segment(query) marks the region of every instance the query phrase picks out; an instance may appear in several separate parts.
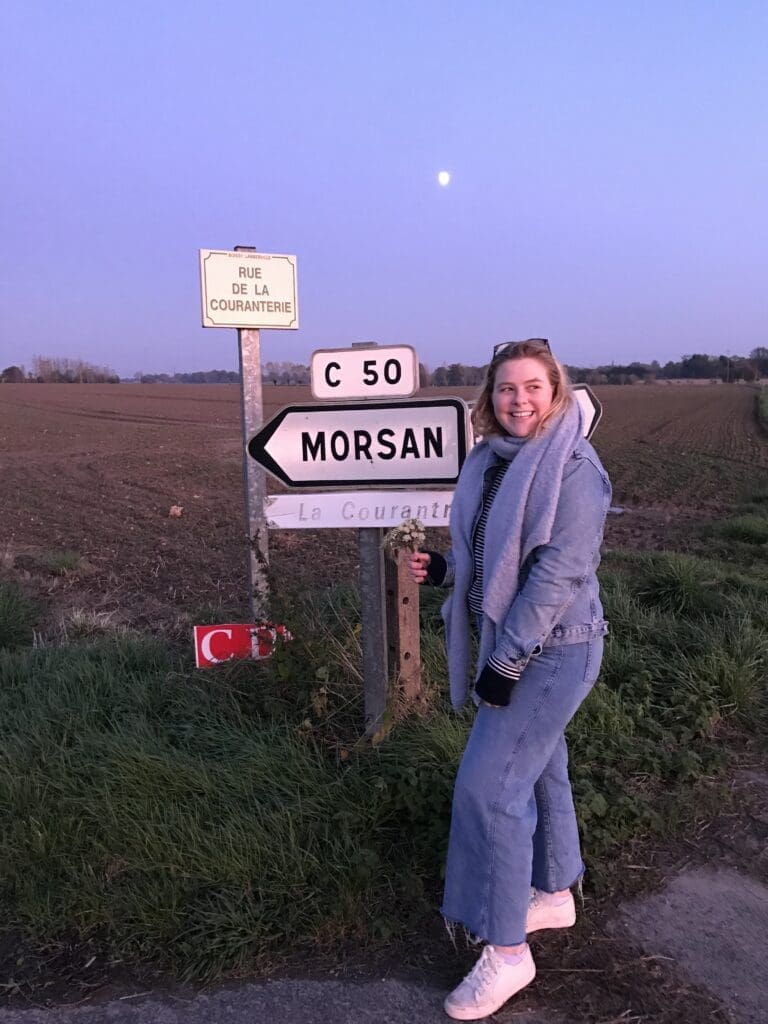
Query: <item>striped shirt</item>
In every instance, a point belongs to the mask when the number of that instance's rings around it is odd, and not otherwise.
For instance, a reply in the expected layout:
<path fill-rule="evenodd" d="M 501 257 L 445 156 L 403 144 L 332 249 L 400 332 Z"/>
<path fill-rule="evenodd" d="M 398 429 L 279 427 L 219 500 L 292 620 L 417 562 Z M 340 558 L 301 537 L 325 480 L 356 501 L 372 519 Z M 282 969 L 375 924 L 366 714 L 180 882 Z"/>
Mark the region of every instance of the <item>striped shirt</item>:
<path fill-rule="evenodd" d="M 490 471 L 490 484 L 483 496 L 480 514 L 475 525 L 472 537 L 473 567 L 473 578 L 467 599 L 470 611 L 477 614 L 482 614 L 483 608 L 483 568 L 485 537 L 485 529 L 491 506 L 510 463 L 505 460 L 497 463 Z"/>

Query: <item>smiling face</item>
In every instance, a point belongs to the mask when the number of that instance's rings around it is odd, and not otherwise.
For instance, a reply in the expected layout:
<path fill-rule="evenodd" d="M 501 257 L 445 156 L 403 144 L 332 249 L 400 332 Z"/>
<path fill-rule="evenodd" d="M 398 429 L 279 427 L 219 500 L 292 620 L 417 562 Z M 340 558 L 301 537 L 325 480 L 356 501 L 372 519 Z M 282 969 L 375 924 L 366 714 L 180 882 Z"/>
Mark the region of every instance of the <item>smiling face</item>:
<path fill-rule="evenodd" d="M 547 367 L 538 359 L 530 357 L 507 360 L 500 364 L 495 375 L 492 396 L 493 411 L 497 421 L 507 434 L 515 437 L 526 438 L 532 436 L 542 419 L 552 406 L 554 390 L 549 378 Z"/>

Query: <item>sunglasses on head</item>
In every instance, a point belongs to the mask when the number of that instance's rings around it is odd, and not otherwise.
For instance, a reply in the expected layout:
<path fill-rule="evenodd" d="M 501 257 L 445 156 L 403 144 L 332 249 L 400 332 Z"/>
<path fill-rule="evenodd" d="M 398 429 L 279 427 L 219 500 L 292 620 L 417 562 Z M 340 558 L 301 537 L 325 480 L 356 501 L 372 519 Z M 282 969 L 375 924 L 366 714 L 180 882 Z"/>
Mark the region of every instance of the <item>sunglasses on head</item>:
<path fill-rule="evenodd" d="M 523 342 L 521 341 L 509 341 L 496 344 L 493 349 L 493 357 L 495 358 L 497 355 L 514 346 Z M 548 339 L 542 338 L 529 338 L 523 340 L 527 343 L 532 343 L 542 345 L 551 355 L 551 348 Z"/>

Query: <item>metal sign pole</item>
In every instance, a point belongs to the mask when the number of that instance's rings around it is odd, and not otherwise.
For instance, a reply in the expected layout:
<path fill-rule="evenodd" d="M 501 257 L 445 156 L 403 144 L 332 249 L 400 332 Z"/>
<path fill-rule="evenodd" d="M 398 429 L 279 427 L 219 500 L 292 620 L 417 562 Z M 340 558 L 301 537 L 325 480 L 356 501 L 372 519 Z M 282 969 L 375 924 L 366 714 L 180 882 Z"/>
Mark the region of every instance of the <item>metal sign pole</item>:
<path fill-rule="evenodd" d="M 246 526 L 249 542 L 248 572 L 249 578 L 249 600 L 253 619 L 257 622 L 268 618 L 268 539 L 264 509 L 266 494 L 266 481 L 263 469 L 248 456 L 246 446 L 263 426 L 263 408 L 260 357 L 260 328 L 299 329 L 296 284 L 296 257 L 291 255 L 259 253 L 254 246 L 235 246 L 234 251 L 199 249 L 199 256 L 203 327 L 222 328 L 237 328 L 241 382 L 241 416 L 244 446 L 243 463 Z"/>
<path fill-rule="evenodd" d="M 246 527 L 249 540 L 248 568 L 249 572 L 249 598 L 254 622 L 268 618 L 269 585 L 268 580 L 268 537 L 264 512 L 266 493 L 266 478 L 264 470 L 249 456 L 246 444 L 263 426 L 263 403 L 260 358 L 260 333 L 258 329 L 238 329 L 242 408 L 243 450 L 243 472 L 245 499 Z"/>

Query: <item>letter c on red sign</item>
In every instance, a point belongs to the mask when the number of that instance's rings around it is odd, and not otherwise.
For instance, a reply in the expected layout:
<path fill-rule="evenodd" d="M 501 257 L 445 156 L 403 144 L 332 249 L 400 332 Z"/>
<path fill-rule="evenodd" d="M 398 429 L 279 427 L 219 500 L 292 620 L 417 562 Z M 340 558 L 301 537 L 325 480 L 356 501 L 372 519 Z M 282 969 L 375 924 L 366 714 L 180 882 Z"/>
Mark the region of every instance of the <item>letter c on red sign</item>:
<path fill-rule="evenodd" d="M 215 664 L 221 663 L 222 660 L 214 656 L 211 649 L 211 643 L 213 636 L 220 633 L 225 635 L 227 639 L 231 641 L 233 633 L 231 629 L 222 628 L 213 630 L 206 634 L 201 641 L 201 651 L 205 659 Z"/>

